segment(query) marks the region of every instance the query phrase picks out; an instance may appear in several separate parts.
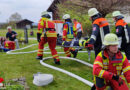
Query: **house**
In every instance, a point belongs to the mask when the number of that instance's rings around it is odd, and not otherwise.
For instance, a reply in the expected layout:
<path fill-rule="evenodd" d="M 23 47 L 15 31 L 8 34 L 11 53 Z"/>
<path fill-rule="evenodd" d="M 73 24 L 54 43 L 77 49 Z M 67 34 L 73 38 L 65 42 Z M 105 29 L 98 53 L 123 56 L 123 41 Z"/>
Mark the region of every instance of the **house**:
<path fill-rule="evenodd" d="M 55 20 L 59 19 L 58 10 L 57 6 L 56 5 L 60 3 L 62 3 L 67 0 L 53 0 L 52 4 L 51 4 L 47 10 L 48 12 L 52 12 L 52 16 L 53 20 Z"/>
<path fill-rule="evenodd" d="M 22 29 L 26 27 L 28 28 L 32 28 L 32 23 L 34 22 L 27 19 L 24 19 L 16 23 L 16 28 L 18 29 Z"/>

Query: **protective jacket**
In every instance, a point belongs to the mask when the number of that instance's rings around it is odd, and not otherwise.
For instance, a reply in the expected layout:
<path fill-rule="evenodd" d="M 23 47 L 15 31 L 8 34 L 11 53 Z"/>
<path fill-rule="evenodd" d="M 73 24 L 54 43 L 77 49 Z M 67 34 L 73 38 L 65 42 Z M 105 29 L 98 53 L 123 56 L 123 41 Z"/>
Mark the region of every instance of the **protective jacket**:
<path fill-rule="evenodd" d="M 44 43 L 45 45 L 47 42 L 51 51 L 51 53 L 54 59 L 54 61 L 57 61 L 55 62 L 59 61 L 59 57 L 55 48 L 56 46 L 57 34 L 55 30 L 55 26 L 54 22 L 48 19 L 43 17 L 44 18 L 41 18 L 38 24 L 38 33 L 42 33 L 41 38 L 39 43 L 37 56 L 43 56 Z"/>
<path fill-rule="evenodd" d="M 115 75 L 113 74 L 121 76 L 122 71 L 124 75 L 124 76 L 130 86 L 130 66 L 126 57 L 125 54 L 124 54 L 119 51 L 116 54 L 111 60 L 110 57 L 109 57 L 107 52 L 106 49 L 102 51 L 97 55 L 97 56 L 94 62 L 93 70 L 93 74 L 95 78 L 96 76 L 95 80 L 96 82 L 96 86 L 101 87 L 102 87 L 103 83 L 101 86 L 101 82 L 99 86 L 99 83 L 101 80 L 102 79 L 106 80 L 102 82 L 105 83 L 103 82 L 109 83 L 109 81 L 112 85 L 114 89 L 115 90 L 121 90 L 116 88 L 119 88 L 117 84 L 116 86 L 117 81 L 115 84 L 116 85 L 113 85 L 115 81 L 116 80 L 112 80 L 112 76 Z"/>
<path fill-rule="evenodd" d="M 67 22 L 65 24 L 64 22 L 63 29 L 63 40 L 68 41 L 72 41 L 72 40 L 74 37 L 74 33 L 76 33 L 76 29 L 74 28 L 73 23 Z"/>
<path fill-rule="evenodd" d="M 121 46 L 125 46 L 126 44 L 130 43 L 130 28 L 129 28 L 127 23 L 122 19 L 119 20 L 118 19 L 115 25 L 116 27 L 116 33 L 119 38 L 121 42 Z"/>
<path fill-rule="evenodd" d="M 44 17 L 42 18 L 41 18 L 38 24 L 38 33 L 41 33 L 43 35 L 40 37 L 44 37 L 45 33 L 47 37 L 57 37 L 57 34 L 55 30 L 55 26 L 54 22 Z"/>
<path fill-rule="evenodd" d="M 110 33 L 109 26 L 109 25 L 106 19 L 104 18 L 98 18 L 94 20 L 93 23 L 92 33 L 90 39 L 89 43 L 94 45 L 94 49 L 99 50 L 101 50 L 102 46 L 102 43 L 104 39 L 104 36 L 108 33 Z"/>
<path fill-rule="evenodd" d="M 77 26 L 79 23 L 81 26 L 81 27 L 79 31 L 77 31 L 75 32 L 80 32 L 80 30 L 81 30 L 83 34 L 83 29 L 81 23 L 80 23 L 76 21 L 74 24 L 74 28 L 76 28 L 76 30 L 78 29 Z"/>
<path fill-rule="evenodd" d="M 121 19 L 117 20 L 117 21 L 115 25 L 116 27 L 116 33 L 119 39 L 119 48 L 124 51 L 126 55 L 128 60 L 130 60 L 130 28 L 129 28 L 127 23 L 122 19 Z"/>
<path fill-rule="evenodd" d="M 76 33 L 76 29 L 74 28 L 73 23 L 69 22 L 65 22 L 63 25 L 63 35 L 62 40 L 65 41 L 72 41 L 73 38 L 74 40 L 74 34 Z M 71 57 L 71 52 L 74 56 L 75 58 L 77 56 L 77 52 L 75 51 L 76 50 L 71 47 L 64 47 L 64 51 L 67 57 Z"/>

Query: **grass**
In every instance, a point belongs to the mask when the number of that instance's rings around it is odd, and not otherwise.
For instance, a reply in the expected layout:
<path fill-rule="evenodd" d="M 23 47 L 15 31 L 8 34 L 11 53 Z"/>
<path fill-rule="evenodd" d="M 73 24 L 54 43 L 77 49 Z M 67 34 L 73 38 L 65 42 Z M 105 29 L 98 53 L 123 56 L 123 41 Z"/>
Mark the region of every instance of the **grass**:
<path fill-rule="evenodd" d="M 38 53 L 21 54 L 11 55 L 4 53 L 0 53 L 0 64 L 1 62 L 0 68 L 0 72 L 4 72 L 4 77 L 5 80 L 9 79 L 22 77 L 26 77 L 27 82 L 30 88 L 30 90 L 65 90 L 80 90 L 78 89 L 85 90 L 90 90 L 90 87 L 80 81 L 65 74 L 43 66 L 40 64 L 39 60 L 36 60 L 35 58 L 37 54 Z M 82 64 L 71 60 L 61 59 L 61 65 L 59 66 L 55 65 L 53 59 L 49 59 L 51 60 L 44 61 L 47 63 L 55 66 L 66 70 L 76 74 L 86 79 L 87 79 L 92 82 L 92 68 L 86 66 Z M 38 73 L 36 72 L 47 73 L 52 74 L 54 77 L 54 81 L 50 84 L 46 86 L 40 87 L 36 86 L 32 83 L 33 79 L 33 74 Z M 88 62 L 87 57 L 88 59 L 88 57 L 87 53 L 79 53 L 77 57 L 79 59 L 81 59 Z M 25 52 L 35 50 L 37 50 L 37 45 L 23 50 L 17 51 L 15 52 Z M 35 43 L 37 43 L 37 41 L 35 40 L 29 40 L 29 44 L 28 45 Z M 26 44 L 22 45 L 21 43 L 20 46 L 21 48 L 27 46 Z M 44 54 L 44 58 L 45 57 L 51 56 L 51 55 Z M 58 51 L 63 51 L 62 47 L 61 49 L 58 49 Z M 59 54 L 59 56 L 66 56 L 63 54 Z M 89 62 L 92 63 L 93 63 L 93 61 Z M 92 57 L 91 57 L 92 59 L 94 58 Z M 48 51 L 50 51 L 49 49 Z"/>
<path fill-rule="evenodd" d="M 22 77 L 25 77 L 28 85 L 30 88 L 30 90 L 90 90 L 90 86 L 87 85 L 78 80 L 67 75 L 63 73 L 46 67 L 41 65 L 38 59 L 37 61 L 35 58 L 37 55 L 37 53 L 19 54 L 13 54 L 15 55 L 8 54 L 1 52 L 0 53 L 0 73 L 3 72 L 4 72 L 4 78 L 5 80 Z M 55 65 L 53 59 L 48 59 L 50 60 L 44 61 L 47 63 L 55 66 L 66 70 L 78 75 L 85 79 L 86 79 L 92 82 L 92 68 L 86 66 L 82 64 L 75 61 L 65 59 L 61 59 L 61 65 Z M 32 83 L 33 79 L 33 74 L 37 73 L 38 72 L 52 74 L 54 77 L 54 81 L 50 84 L 46 86 L 40 87 L 36 86 Z M 86 53 L 78 53 L 77 58 L 90 63 L 93 64 L 94 58 L 94 53 L 91 53 L 91 61 L 88 61 L 88 54 Z M 36 45 L 29 48 L 23 50 L 15 51 L 16 52 L 26 52 L 36 50 L 38 49 L 37 45 Z M 20 48 L 36 43 L 35 44 L 38 42 L 35 40 L 29 40 L 29 44 L 21 44 L 20 42 Z M 21 32 L 21 37 L 25 36 L 24 35 L 22 30 L 16 30 L 16 31 L 19 35 Z M 0 30 L 1 31 L 0 36 L 4 36 L 7 31 L 5 30 Z M 52 55 L 48 54 L 44 54 L 44 57 L 49 57 Z M 63 48 L 59 49 L 56 50 L 59 52 L 63 51 Z M 36 37 L 36 30 L 35 32 L 33 37 Z M 66 56 L 63 54 L 59 54 L 59 56 Z M 30 35 L 29 37 L 31 37 Z M 49 49 L 48 51 L 50 51 Z"/>
<path fill-rule="evenodd" d="M 24 36 L 24 29 L 13 29 L 13 31 L 14 31 L 18 34 L 17 38 L 25 37 Z M 7 34 L 8 30 L 2 29 L 0 29 L 0 36 L 6 37 L 6 32 Z M 30 32 L 31 30 L 29 28 L 28 33 L 28 37 L 36 37 L 37 30 L 35 29 L 33 29 L 34 35 L 35 36 L 30 36 Z"/>

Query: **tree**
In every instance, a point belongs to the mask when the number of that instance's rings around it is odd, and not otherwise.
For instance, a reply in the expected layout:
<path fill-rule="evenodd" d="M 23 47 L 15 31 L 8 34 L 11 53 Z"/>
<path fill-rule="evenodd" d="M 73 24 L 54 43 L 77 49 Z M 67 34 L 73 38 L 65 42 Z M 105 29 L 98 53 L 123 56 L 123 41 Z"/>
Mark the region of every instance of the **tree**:
<path fill-rule="evenodd" d="M 22 20 L 22 18 L 20 14 L 16 12 L 17 13 L 12 14 L 9 18 L 9 25 L 11 25 L 14 29 L 16 26 L 16 22 L 17 22 L 21 20 Z"/>
<path fill-rule="evenodd" d="M 85 12 L 89 10 L 87 9 L 94 7 L 98 9 L 98 11 L 102 13 L 103 17 L 104 17 L 109 13 L 110 13 L 115 10 L 119 10 L 123 13 L 128 13 L 130 10 L 130 0 L 71 0 L 67 1 L 63 3 L 60 4 L 64 5 L 63 4 L 66 6 L 67 5 L 66 9 L 67 8 L 72 9 L 70 8 L 74 6 L 82 7 L 80 8 L 76 8 L 76 11 L 79 11 L 77 12 L 81 11 Z"/>
<path fill-rule="evenodd" d="M 61 19 L 63 15 L 67 13 L 71 15 L 72 19 L 75 18 L 82 23 L 84 31 L 88 31 L 85 33 L 89 33 L 90 36 L 91 33 L 91 22 L 89 20 L 88 13 L 88 9 L 89 9 L 93 7 L 97 8 L 100 13 L 102 13 L 103 17 L 104 17 L 108 14 L 114 11 L 115 10 L 120 10 L 121 12 L 126 14 L 127 13 L 130 11 L 130 0 L 67 0 L 63 2 L 61 2 L 61 3 L 57 5 L 58 11 L 58 16 L 59 14 Z"/>
<path fill-rule="evenodd" d="M 11 21 L 16 22 L 17 22 L 21 20 L 22 20 L 22 18 L 20 14 L 16 12 L 17 13 L 12 14 L 9 18 L 9 22 L 13 22 Z"/>

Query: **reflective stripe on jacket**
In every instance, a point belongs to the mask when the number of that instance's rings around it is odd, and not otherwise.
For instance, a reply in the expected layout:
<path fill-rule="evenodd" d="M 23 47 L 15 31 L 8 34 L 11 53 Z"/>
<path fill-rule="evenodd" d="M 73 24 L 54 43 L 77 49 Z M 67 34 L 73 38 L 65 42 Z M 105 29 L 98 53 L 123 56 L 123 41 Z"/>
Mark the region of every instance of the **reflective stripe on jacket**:
<path fill-rule="evenodd" d="M 99 51 L 102 47 L 102 43 L 104 40 L 104 36 L 108 33 L 110 33 L 109 25 L 106 19 L 104 18 L 99 18 L 95 20 L 94 20 L 93 24 L 92 33 L 90 38 L 90 42 L 88 43 L 93 44 L 94 44 L 94 48 L 99 49 Z"/>
<path fill-rule="evenodd" d="M 63 40 L 69 41 L 72 41 L 73 37 L 74 39 L 74 34 L 76 31 L 76 30 L 73 25 L 72 23 L 66 22 L 65 24 L 64 22 L 63 29 L 63 38 L 62 36 Z"/>
<path fill-rule="evenodd" d="M 76 30 L 78 29 L 77 26 L 79 23 L 81 26 L 81 28 L 80 28 L 83 34 L 83 29 L 81 23 L 80 23 L 76 21 L 74 24 L 74 27 Z M 75 31 L 77 32 L 79 31 Z M 76 34 L 77 34 L 78 33 L 76 33 Z"/>
<path fill-rule="evenodd" d="M 124 76 L 129 84 L 130 82 L 130 66 L 127 59 L 125 54 L 124 54 L 119 51 L 112 60 L 110 60 L 108 54 L 106 50 L 102 51 L 97 55 L 97 56 L 95 60 L 93 66 L 94 64 L 93 69 L 93 75 L 97 77 L 104 78 L 106 80 L 111 80 L 113 75 L 113 74 L 120 75 L 121 75 L 122 71 L 124 75 Z"/>
<path fill-rule="evenodd" d="M 115 25 L 116 27 L 116 33 L 120 40 L 123 45 L 124 43 L 124 47 L 126 43 L 130 43 L 130 29 L 127 24 L 123 19 L 121 19 L 117 21 Z"/>
<path fill-rule="evenodd" d="M 44 18 L 41 18 L 38 24 L 38 33 L 42 33 L 42 36 L 40 37 L 44 37 L 44 33 L 46 33 L 47 37 L 57 37 L 57 34 L 55 30 L 55 26 L 54 22 L 48 19 L 43 17 Z"/>

